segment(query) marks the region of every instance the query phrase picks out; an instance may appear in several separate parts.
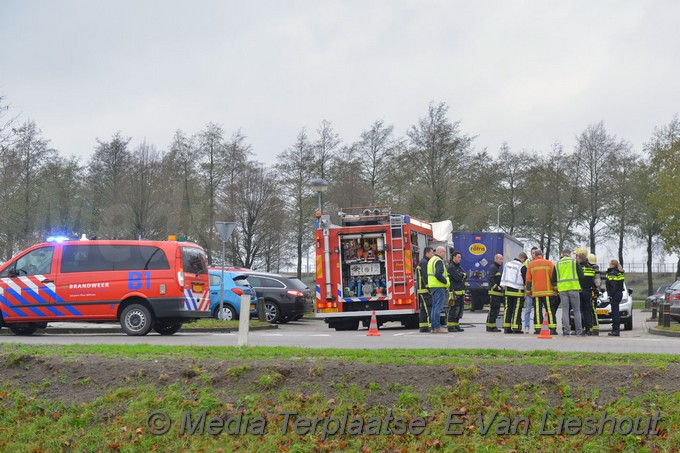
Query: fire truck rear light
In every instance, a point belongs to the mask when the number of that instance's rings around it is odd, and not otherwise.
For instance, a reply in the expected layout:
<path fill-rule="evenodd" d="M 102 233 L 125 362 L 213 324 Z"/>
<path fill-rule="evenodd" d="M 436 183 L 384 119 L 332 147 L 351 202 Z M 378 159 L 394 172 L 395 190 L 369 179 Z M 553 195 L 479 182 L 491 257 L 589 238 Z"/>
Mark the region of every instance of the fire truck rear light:
<path fill-rule="evenodd" d="M 293 297 L 304 297 L 304 295 L 301 291 L 297 290 L 289 290 L 288 289 L 287 294 Z"/>
<path fill-rule="evenodd" d="M 244 295 L 243 294 L 243 290 L 239 288 L 232 288 L 231 291 L 237 295 L 240 296 Z"/>

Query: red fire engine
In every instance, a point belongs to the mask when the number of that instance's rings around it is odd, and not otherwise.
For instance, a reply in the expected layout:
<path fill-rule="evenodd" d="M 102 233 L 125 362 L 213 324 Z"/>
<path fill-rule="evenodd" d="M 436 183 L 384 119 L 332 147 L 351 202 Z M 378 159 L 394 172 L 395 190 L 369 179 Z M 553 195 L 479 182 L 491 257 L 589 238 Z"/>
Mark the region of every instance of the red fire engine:
<path fill-rule="evenodd" d="M 433 242 L 433 231 L 431 223 L 402 214 L 393 213 L 387 206 L 347 208 L 339 213 L 341 225 L 332 225 L 328 215 L 317 215 L 316 236 L 316 318 L 323 318 L 330 328 L 338 330 L 358 330 L 360 320 L 367 327 L 374 309 L 376 313 L 378 324 L 390 321 L 398 321 L 408 328 L 418 328 L 418 306 L 416 294 L 416 269 L 423 249 Z"/>

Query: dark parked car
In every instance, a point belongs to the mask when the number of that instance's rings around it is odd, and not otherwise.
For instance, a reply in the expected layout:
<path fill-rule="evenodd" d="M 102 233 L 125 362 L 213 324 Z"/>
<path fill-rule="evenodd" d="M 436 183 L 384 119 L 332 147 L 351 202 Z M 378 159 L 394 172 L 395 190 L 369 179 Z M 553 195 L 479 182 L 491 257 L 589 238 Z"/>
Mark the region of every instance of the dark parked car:
<path fill-rule="evenodd" d="M 680 279 L 674 283 L 666 290 L 665 297 L 665 301 L 670 304 L 670 315 L 671 319 L 680 322 Z"/>
<path fill-rule="evenodd" d="M 264 304 L 265 319 L 271 323 L 284 323 L 302 318 L 304 314 L 313 311 L 313 300 L 311 291 L 303 282 L 296 278 L 275 274 L 241 269 L 237 269 L 248 274 L 248 281 L 257 293 L 259 303 Z"/>
<path fill-rule="evenodd" d="M 672 285 L 668 284 L 666 285 L 661 285 L 656 291 L 656 292 L 648 296 L 645 301 L 645 308 L 658 307 L 658 304 L 664 300 L 665 296 L 665 291 Z"/>

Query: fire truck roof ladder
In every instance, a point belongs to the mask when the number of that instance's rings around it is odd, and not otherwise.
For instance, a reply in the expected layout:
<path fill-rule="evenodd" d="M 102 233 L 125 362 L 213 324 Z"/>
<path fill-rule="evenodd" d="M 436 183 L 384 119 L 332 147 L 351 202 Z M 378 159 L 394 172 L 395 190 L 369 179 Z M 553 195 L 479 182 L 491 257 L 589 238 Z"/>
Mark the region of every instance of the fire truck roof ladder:
<path fill-rule="evenodd" d="M 391 214 L 390 217 L 390 233 L 391 238 L 390 241 L 392 277 L 392 293 L 396 295 L 406 295 L 406 275 L 404 269 L 404 230 L 403 226 L 404 222 L 404 215 Z"/>

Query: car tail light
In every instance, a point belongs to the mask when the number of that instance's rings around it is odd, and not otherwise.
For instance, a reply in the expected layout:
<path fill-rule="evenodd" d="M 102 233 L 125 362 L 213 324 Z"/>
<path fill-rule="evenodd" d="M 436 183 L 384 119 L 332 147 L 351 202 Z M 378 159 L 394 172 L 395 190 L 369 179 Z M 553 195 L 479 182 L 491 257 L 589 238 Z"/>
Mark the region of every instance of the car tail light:
<path fill-rule="evenodd" d="M 288 289 L 287 294 L 293 297 L 304 297 L 304 293 L 298 290 L 289 290 Z"/>
<path fill-rule="evenodd" d="M 680 293 L 677 293 L 669 295 L 669 299 L 672 300 L 680 300 Z"/>
<path fill-rule="evenodd" d="M 230 290 L 236 294 L 236 295 L 241 296 L 244 294 L 243 290 L 239 288 L 233 288 Z"/>

